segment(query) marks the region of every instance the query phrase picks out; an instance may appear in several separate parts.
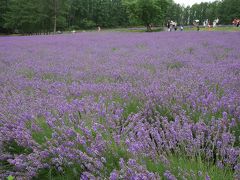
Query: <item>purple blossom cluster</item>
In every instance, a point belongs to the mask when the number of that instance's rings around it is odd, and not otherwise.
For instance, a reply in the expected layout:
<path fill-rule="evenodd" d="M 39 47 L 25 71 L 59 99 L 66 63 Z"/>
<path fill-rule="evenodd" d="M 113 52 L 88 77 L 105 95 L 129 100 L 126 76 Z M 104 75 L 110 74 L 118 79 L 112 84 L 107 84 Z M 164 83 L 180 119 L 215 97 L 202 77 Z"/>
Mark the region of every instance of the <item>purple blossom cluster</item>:
<path fill-rule="evenodd" d="M 0 37 L 0 179 L 12 176 L 18 179 L 29 179 L 40 176 L 43 171 L 53 170 L 59 174 L 63 175 L 67 173 L 67 169 L 71 169 L 75 177 L 82 179 L 159 179 L 164 178 L 170 180 L 186 177 L 204 177 L 211 180 L 211 172 L 203 172 L 199 168 L 196 173 L 181 167 L 177 171 L 172 166 L 171 157 L 183 157 L 187 159 L 200 159 L 206 166 L 211 164 L 224 171 L 231 171 L 235 179 L 240 179 L 240 54 L 239 33 L 209 32 L 146 33 L 123 33 L 103 32 L 101 33 L 82 33 L 70 35 L 19 37 Z M 148 167 L 147 160 L 157 166 L 161 163 L 164 170 L 155 171 Z"/>
<path fill-rule="evenodd" d="M 157 157 L 167 164 L 166 158 L 161 158 L 161 156 L 173 153 L 179 155 L 184 154 L 190 157 L 200 157 L 208 161 L 216 161 L 222 166 L 229 166 L 234 167 L 237 165 L 240 152 L 240 149 L 234 147 L 235 138 L 233 134 L 230 133 L 230 126 L 228 120 L 213 120 L 207 125 L 203 122 L 199 122 L 195 123 L 188 119 L 185 119 L 185 117 L 176 117 L 174 121 L 169 121 L 167 118 L 163 117 L 158 113 L 153 119 L 149 121 L 146 117 L 142 118 L 139 116 L 135 116 L 129 121 L 134 124 L 131 129 L 126 140 L 126 144 L 128 147 L 129 151 L 133 154 L 151 157 L 153 160 Z"/>
<path fill-rule="evenodd" d="M 160 179 L 160 176 L 157 174 L 149 172 L 146 168 L 140 165 L 133 159 L 129 159 L 127 163 L 122 159 L 121 158 L 119 163 L 120 165 L 120 171 L 118 171 L 114 170 L 110 175 L 110 180 L 125 179 L 130 179 L 128 180 L 135 179 L 147 179 L 151 180 Z"/>

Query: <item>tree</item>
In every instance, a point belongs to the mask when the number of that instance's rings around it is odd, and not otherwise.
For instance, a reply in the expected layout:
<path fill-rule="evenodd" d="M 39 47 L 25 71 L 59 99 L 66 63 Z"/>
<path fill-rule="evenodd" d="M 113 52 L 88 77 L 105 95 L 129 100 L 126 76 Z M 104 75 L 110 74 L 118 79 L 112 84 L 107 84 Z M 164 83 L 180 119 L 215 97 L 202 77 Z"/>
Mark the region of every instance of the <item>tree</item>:
<path fill-rule="evenodd" d="M 169 18 L 166 20 L 173 20 L 173 21 L 178 23 L 183 24 L 183 14 L 184 8 L 179 4 L 171 3 L 173 4 L 169 4 L 168 13 L 167 17 Z"/>
<path fill-rule="evenodd" d="M 67 0 L 43 0 L 46 2 L 43 2 L 43 8 L 46 9 L 42 11 L 46 13 L 45 14 L 46 18 L 48 18 L 53 29 L 53 32 L 56 33 L 57 28 L 62 29 L 64 29 L 66 25 L 66 18 L 71 1 Z"/>
<path fill-rule="evenodd" d="M 0 9 L 2 13 L 0 16 L 0 28 L 3 27 L 13 30 L 17 30 L 21 33 L 42 33 L 55 32 L 59 30 L 86 28 L 96 28 L 97 25 L 104 27 L 113 27 L 133 25 L 145 25 L 149 31 L 150 29 L 150 24 L 162 25 L 165 20 L 169 5 L 174 2 L 171 0 L 101 0 L 43 0 L 39 1 L 35 0 L 0 0 Z M 8 2 L 6 7 L 5 2 Z"/>
<path fill-rule="evenodd" d="M 135 18 L 141 22 L 142 24 L 146 26 L 148 31 L 151 31 L 151 25 L 152 23 L 157 24 L 161 24 L 164 18 L 163 13 L 163 11 L 161 7 L 161 0 L 128 0 L 124 2 L 126 6 L 127 7 L 130 18 Z"/>
<path fill-rule="evenodd" d="M 7 29 L 4 28 L 5 21 L 4 17 L 8 9 L 9 0 L 0 0 L 0 13 L 1 11 L 0 16 L 0 33 L 3 32 L 7 32 Z"/>
<path fill-rule="evenodd" d="M 216 0 L 216 1 L 209 3 L 205 3 L 195 4 L 190 7 L 189 6 L 185 8 L 184 7 L 183 15 L 185 24 L 190 24 L 192 23 L 194 19 L 199 19 L 201 23 L 202 22 L 207 19 L 212 23 L 216 18 L 219 18 L 221 24 L 230 24 L 234 18 L 240 18 L 240 1 L 238 0 Z M 173 10 L 173 14 L 175 14 L 176 10 Z"/>
<path fill-rule="evenodd" d="M 4 16 L 5 23 L 4 26 L 5 28 L 9 28 L 15 30 L 17 30 L 24 33 L 24 32 L 31 33 L 37 31 L 37 30 L 39 26 L 39 22 L 37 6 L 36 0 L 11 0 L 9 3 L 9 9 Z"/>
<path fill-rule="evenodd" d="M 69 1 L 65 0 L 42 0 L 40 4 L 38 0 L 9 0 L 8 10 L 4 16 L 4 27 L 9 28 L 13 30 L 17 30 L 21 33 L 29 33 L 27 34 L 37 33 L 42 31 L 47 32 L 52 31 L 50 30 L 52 27 L 54 34 L 57 28 L 61 28 L 64 29 L 66 24 L 66 18 L 67 6 Z"/>
<path fill-rule="evenodd" d="M 230 24 L 233 20 L 233 19 L 238 18 L 240 18 L 240 1 L 238 0 L 223 0 L 221 4 L 220 2 L 218 5 L 219 8 L 218 9 L 219 18 L 221 22 L 222 23 L 226 24 Z"/>

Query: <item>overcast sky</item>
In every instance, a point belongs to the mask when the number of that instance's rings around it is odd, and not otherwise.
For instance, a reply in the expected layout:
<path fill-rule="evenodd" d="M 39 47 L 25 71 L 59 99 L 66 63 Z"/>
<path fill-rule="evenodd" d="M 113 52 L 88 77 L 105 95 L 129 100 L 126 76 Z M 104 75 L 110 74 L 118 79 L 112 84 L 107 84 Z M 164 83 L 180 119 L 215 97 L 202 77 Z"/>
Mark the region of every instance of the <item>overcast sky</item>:
<path fill-rule="evenodd" d="M 212 2 L 216 0 L 174 0 L 175 2 L 181 4 L 182 5 L 183 3 L 186 7 L 188 5 L 193 5 L 195 3 L 208 2 Z"/>

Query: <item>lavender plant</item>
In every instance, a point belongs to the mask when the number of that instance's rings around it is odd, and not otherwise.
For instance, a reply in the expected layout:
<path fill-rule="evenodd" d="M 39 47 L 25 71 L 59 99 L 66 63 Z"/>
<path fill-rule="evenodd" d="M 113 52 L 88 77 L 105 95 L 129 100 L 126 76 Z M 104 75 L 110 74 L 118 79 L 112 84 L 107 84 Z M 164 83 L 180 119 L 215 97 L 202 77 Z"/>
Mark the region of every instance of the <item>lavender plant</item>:
<path fill-rule="evenodd" d="M 240 137 L 240 63 L 238 33 L 211 32 L 163 33 L 118 33 L 108 32 L 96 33 L 92 32 L 68 35 L 19 37 L 0 37 L 0 178 L 25 179 L 156 179 L 240 179 Z"/>

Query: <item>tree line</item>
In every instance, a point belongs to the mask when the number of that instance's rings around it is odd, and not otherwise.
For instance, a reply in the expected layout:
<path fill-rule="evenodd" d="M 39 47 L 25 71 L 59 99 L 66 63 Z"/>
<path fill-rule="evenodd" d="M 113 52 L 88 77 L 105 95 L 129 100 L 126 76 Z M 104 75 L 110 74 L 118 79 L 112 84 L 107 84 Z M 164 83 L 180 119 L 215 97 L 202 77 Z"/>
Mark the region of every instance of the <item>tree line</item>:
<path fill-rule="evenodd" d="M 168 20 L 173 20 L 180 25 L 191 25 L 194 19 L 198 19 L 202 22 L 207 19 L 211 22 L 218 17 L 221 24 L 230 24 L 234 18 L 240 18 L 240 0 L 220 0 L 210 3 L 201 3 L 185 7 L 179 4 L 175 4 L 173 0 L 40 0 L 0 0 L 0 33 L 47 33 L 59 31 L 96 28 L 98 26 L 108 28 L 120 27 L 137 26 L 145 25 L 150 31 L 151 25 L 160 26 L 164 26 Z"/>
<path fill-rule="evenodd" d="M 217 18 L 221 19 L 220 20 L 219 24 L 226 24 L 228 25 L 232 23 L 233 19 L 238 18 L 240 18 L 240 1 L 238 0 L 220 0 L 210 3 L 206 3 L 194 4 L 193 6 L 189 7 L 189 6 L 184 9 L 185 18 L 184 16 L 183 21 L 184 24 L 188 24 L 192 22 L 193 20 L 198 19 L 201 23 L 205 20 L 208 19 L 211 23 Z"/>

